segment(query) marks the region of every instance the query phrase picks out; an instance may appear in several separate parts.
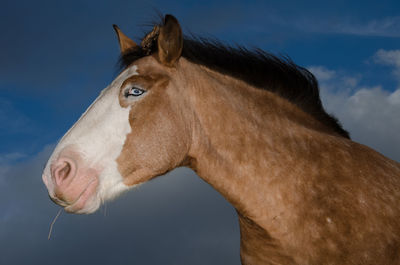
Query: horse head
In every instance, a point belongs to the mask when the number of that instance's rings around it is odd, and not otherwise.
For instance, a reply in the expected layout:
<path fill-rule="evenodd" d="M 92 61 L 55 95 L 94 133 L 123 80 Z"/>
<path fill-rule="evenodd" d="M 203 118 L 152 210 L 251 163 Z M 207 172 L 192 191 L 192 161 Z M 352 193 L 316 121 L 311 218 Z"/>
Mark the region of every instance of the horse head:
<path fill-rule="evenodd" d="M 166 172 L 181 164 L 186 158 L 190 143 L 190 128 L 185 124 L 189 116 L 184 111 L 185 103 L 179 96 L 178 86 L 174 78 L 178 61 L 181 55 L 183 42 L 182 32 L 178 22 L 173 16 L 167 15 L 162 25 L 146 36 L 140 46 L 123 34 L 119 28 L 115 26 L 122 55 L 128 52 L 141 54 L 140 58 L 125 68 L 119 76 L 106 88 L 58 143 L 45 168 L 42 177 L 52 200 L 65 208 L 66 212 L 81 213 L 90 213 L 96 211 L 103 201 L 110 199 L 129 189 Z M 157 46 L 157 52 L 142 56 L 152 43 Z"/>

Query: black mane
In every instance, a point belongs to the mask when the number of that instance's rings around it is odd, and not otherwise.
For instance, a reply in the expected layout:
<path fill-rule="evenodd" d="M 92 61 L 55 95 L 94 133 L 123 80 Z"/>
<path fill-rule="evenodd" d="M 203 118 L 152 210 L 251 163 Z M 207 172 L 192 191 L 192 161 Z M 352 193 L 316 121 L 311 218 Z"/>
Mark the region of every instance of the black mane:
<path fill-rule="evenodd" d="M 295 104 L 304 111 L 310 114 L 319 121 L 340 135 L 346 138 L 350 138 L 349 133 L 343 128 L 335 117 L 325 112 L 320 99 L 318 83 L 314 75 L 304 68 L 295 64 L 288 58 L 281 58 L 268 53 L 260 49 L 250 50 L 240 46 L 236 47 L 227 46 L 217 41 L 201 38 L 191 38 L 185 37 L 183 47 L 182 56 L 191 62 L 202 65 L 219 72 L 232 76 L 258 88 L 267 90 L 275 93 Z M 125 68 L 136 60 L 155 52 L 157 47 L 155 38 L 150 50 L 145 50 L 139 47 L 128 52 L 122 55 L 120 59 L 121 67 Z"/>

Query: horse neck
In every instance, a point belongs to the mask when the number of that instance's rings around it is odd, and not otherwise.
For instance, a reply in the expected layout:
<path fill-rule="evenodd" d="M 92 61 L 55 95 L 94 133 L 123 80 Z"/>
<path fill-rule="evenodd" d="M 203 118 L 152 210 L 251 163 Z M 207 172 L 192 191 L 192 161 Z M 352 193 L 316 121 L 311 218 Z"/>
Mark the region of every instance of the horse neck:
<path fill-rule="evenodd" d="M 326 128 L 307 114 L 300 110 L 293 104 L 270 92 L 252 87 L 243 82 L 186 61 L 182 59 L 181 66 L 181 72 L 188 99 L 193 112 L 192 127 L 192 146 L 188 156 L 192 158 L 190 166 L 195 170 L 197 174 L 216 189 L 244 216 L 252 216 L 256 222 L 262 223 L 274 214 L 273 208 L 277 209 L 277 205 L 284 203 L 274 187 L 279 184 L 283 175 L 291 174 L 290 170 L 297 163 L 305 158 L 298 156 L 307 152 L 310 144 L 317 146 L 319 141 L 324 141 L 329 138 L 339 138 L 325 133 Z"/>

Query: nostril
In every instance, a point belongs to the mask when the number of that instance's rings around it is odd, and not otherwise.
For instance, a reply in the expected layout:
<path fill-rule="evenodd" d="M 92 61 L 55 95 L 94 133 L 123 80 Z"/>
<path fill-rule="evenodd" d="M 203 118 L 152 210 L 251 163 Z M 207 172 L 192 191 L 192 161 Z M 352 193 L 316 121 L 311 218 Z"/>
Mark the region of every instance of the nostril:
<path fill-rule="evenodd" d="M 63 184 L 72 177 L 72 167 L 73 167 L 71 163 L 67 161 L 64 161 L 55 169 L 54 174 L 55 181 L 57 186 L 61 186 Z"/>
<path fill-rule="evenodd" d="M 60 169 L 59 169 L 57 173 L 58 173 L 60 179 L 63 180 L 68 176 L 71 170 L 71 166 L 68 162 L 64 162 L 64 166 Z"/>

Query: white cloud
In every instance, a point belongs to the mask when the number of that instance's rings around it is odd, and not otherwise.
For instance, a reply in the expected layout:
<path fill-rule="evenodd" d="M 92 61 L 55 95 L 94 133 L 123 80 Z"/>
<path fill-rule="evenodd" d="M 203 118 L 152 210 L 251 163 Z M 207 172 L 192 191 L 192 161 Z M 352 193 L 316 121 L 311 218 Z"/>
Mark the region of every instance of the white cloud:
<path fill-rule="evenodd" d="M 373 57 L 373 60 L 377 63 L 383 64 L 385 65 L 394 66 L 395 68 L 393 71 L 394 76 L 400 81 L 400 50 L 385 50 L 381 49 L 377 51 Z"/>
<path fill-rule="evenodd" d="M 369 36 L 395 37 L 400 37 L 400 30 L 399 32 L 400 24 L 400 16 L 393 17 L 388 17 L 381 19 L 375 19 L 365 22 L 356 22 L 349 20 L 343 20 L 336 24 L 333 24 L 331 31 L 334 32 L 354 35 Z"/>
<path fill-rule="evenodd" d="M 391 94 L 389 98 L 389 102 L 392 104 L 396 104 L 399 105 L 400 103 L 400 89 L 397 90 Z"/>
<path fill-rule="evenodd" d="M 288 27 L 294 27 L 298 30 L 302 31 L 318 33 L 330 33 L 351 35 L 364 36 L 391 37 L 397 38 L 400 37 L 400 16 L 387 17 L 379 19 L 361 20 L 354 17 L 308 17 L 299 17 L 284 19 L 280 18 L 278 19 L 272 18 L 272 22 Z"/>
<path fill-rule="evenodd" d="M 358 87 L 361 76 L 357 75 L 355 76 L 351 76 L 345 75 L 341 72 L 330 69 L 323 66 L 308 66 L 308 70 L 314 74 L 317 79 L 319 83 L 323 88 L 332 92 L 341 93 L 339 94 L 347 93 L 351 93 L 355 91 Z"/>
<path fill-rule="evenodd" d="M 364 86 L 358 85 L 363 76 L 351 76 L 320 66 L 312 66 L 307 68 L 316 75 L 320 82 L 321 96 L 322 100 L 327 111 L 334 114 L 351 134 L 352 138 L 358 142 L 368 145 L 395 160 L 400 161 L 400 139 L 399 135 L 400 131 L 400 88 L 394 91 L 387 91 L 381 85 L 371 86 Z M 398 51 L 391 51 L 379 50 L 374 57 L 374 61 L 380 63 L 384 62 L 389 65 L 394 66 L 396 72 L 400 69 L 400 57 Z"/>
<path fill-rule="evenodd" d="M 13 162 L 26 157 L 26 154 L 25 154 L 18 152 L 11 152 L 13 153 L 0 154 L 0 165 L 9 164 Z"/>
<path fill-rule="evenodd" d="M 326 81 L 330 80 L 336 75 L 336 71 L 327 69 L 326 67 L 322 66 L 311 66 L 307 68 L 316 76 L 319 81 Z"/>
<path fill-rule="evenodd" d="M 400 139 L 399 135 L 400 129 L 400 95 L 400 89 L 393 92 L 389 92 L 383 89 L 379 86 L 375 87 L 366 87 L 358 89 L 354 94 L 344 93 L 333 93 L 321 86 L 321 90 L 322 98 L 327 110 L 335 114 L 343 124 L 345 128 L 349 130 L 353 139 L 370 146 L 374 148 L 393 159 L 400 161 Z"/>
<path fill-rule="evenodd" d="M 388 50 L 380 49 L 375 53 L 374 58 L 376 62 L 385 64 L 389 65 L 393 65 L 397 67 L 400 67 L 400 50 Z"/>

